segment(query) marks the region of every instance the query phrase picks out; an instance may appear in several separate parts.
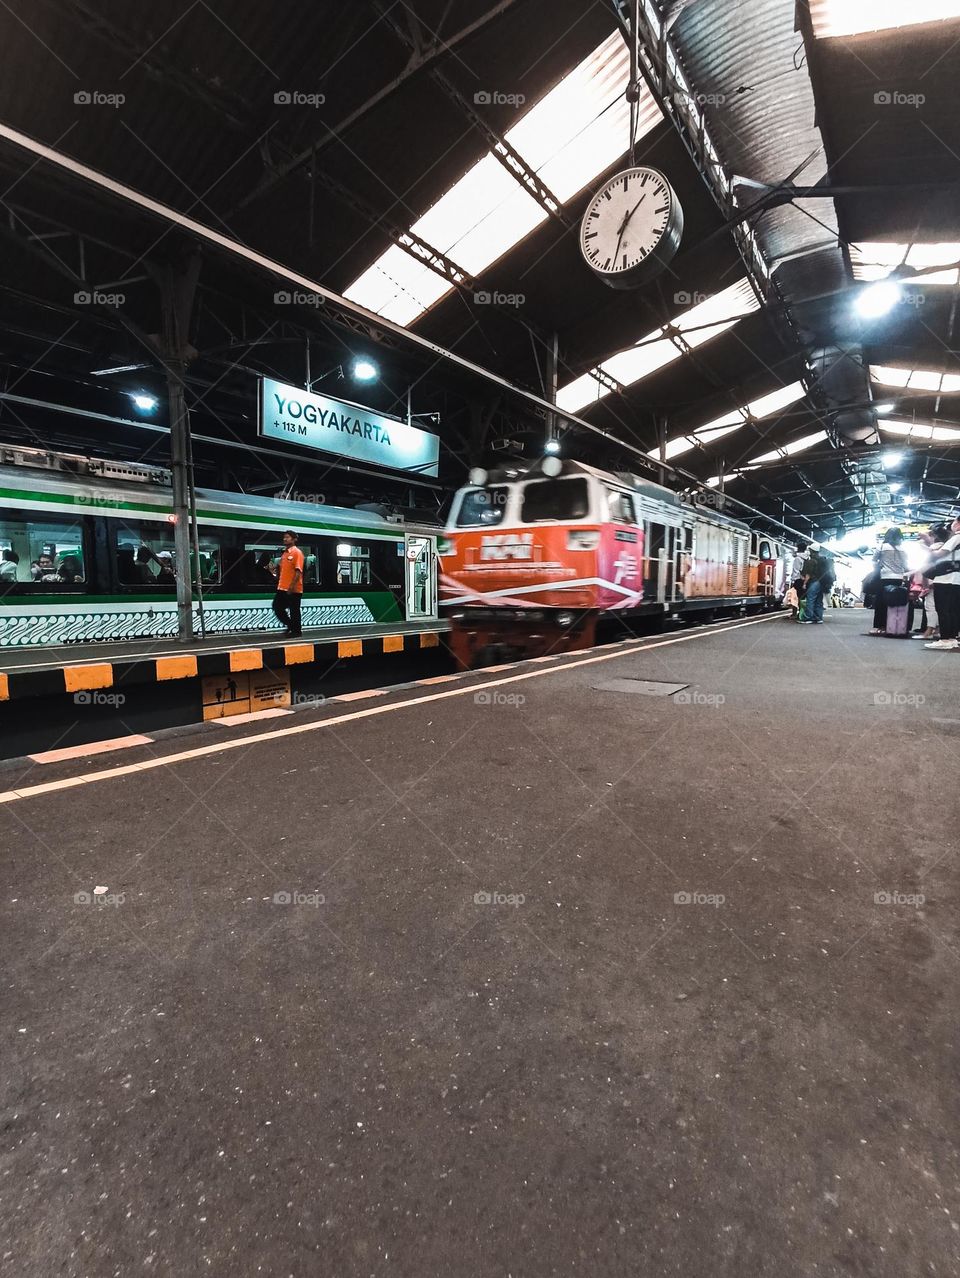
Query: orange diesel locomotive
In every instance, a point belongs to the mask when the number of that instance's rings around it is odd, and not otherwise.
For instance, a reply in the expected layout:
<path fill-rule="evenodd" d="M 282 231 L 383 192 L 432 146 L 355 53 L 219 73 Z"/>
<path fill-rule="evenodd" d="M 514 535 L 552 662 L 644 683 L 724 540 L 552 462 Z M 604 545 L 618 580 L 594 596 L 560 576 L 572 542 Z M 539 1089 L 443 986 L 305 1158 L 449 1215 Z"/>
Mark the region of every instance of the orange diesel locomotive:
<path fill-rule="evenodd" d="M 453 627 L 452 648 L 464 667 L 490 656 L 533 655 L 584 648 L 594 644 L 599 621 L 649 616 L 676 617 L 691 613 L 743 613 L 778 606 L 785 591 L 789 559 L 785 546 L 710 507 L 684 500 L 673 491 L 634 475 L 608 473 L 580 463 L 550 459 L 516 479 L 491 477 L 456 493 L 441 548 L 440 594 Z"/>

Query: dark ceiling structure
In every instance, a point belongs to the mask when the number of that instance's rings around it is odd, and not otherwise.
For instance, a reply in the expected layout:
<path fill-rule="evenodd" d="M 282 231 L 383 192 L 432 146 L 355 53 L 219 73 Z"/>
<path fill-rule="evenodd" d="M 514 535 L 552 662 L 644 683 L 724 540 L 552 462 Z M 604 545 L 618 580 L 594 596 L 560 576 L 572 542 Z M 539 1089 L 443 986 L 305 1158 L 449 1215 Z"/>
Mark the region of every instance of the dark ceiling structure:
<path fill-rule="evenodd" d="M 143 388 L 163 397 L 161 276 L 192 261 L 198 269 L 186 380 L 198 471 L 205 481 L 248 490 L 322 490 L 339 502 L 379 499 L 435 511 L 472 466 L 535 461 L 542 453 L 555 385 L 565 413 L 555 421 L 565 455 L 616 470 L 643 470 L 675 486 L 723 493 L 802 533 L 829 538 L 883 520 L 933 519 L 952 510 L 960 492 L 960 379 L 956 327 L 960 251 L 960 123 L 954 96 L 960 65 L 960 3 L 956 19 L 831 35 L 839 0 L 397 0 L 267 6 L 254 0 L 158 0 L 144 8 L 115 0 L 8 0 L 0 9 L 0 226 L 0 441 L 165 463 L 169 443 L 162 420 L 138 420 L 128 395 Z M 668 175 L 686 219 L 679 254 L 655 282 L 632 292 L 614 293 L 585 268 L 576 232 L 590 193 L 625 161 L 630 140 L 571 194 L 551 189 L 573 170 L 529 161 L 519 125 L 575 71 L 601 103 L 594 127 L 610 126 L 623 96 L 634 35 L 644 108 L 635 159 Z M 265 447 L 257 434 L 256 384 L 262 374 L 352 398 L 401 418 L 408 408 L 442 437 L 439 482 L 345 469 L 324 456 Z M 236 253 L 19 145 L 17 132 L 246 249 Z M 432 243 L 445 209 L 472 173 L 481 194 L 500 182 L 509 188 L 496 216 Z M 425 271 L 437 299 L 417 306 L 413 284 L 382 311 L 422 340 L 408 341 L 370 299 L 399 260 L 403 271 Z M 515 192 L 531 222 L 486 262 L 479 240 L 503 231 Z M 883 314 L 864 316 L 857 305 L 868 282 L 897 278 L 898 300 Z M 356 355 L 376 359 L 381 379 L 358 392 L 345 372 Z M 250 259 L 268 258 L 330 294 L 313 298 Z M 561 129 L 573 99 L 544 127 Z"/>

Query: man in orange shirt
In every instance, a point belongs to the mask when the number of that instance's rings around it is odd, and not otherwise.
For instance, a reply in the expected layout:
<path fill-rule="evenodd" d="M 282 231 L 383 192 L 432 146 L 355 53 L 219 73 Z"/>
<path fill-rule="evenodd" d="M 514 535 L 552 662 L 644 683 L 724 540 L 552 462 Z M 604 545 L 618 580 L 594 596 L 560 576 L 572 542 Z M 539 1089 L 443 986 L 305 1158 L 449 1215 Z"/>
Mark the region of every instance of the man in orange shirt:
<path fill-rule="evenodd" d="M 288 530 L 283 533 L 284 550 L 280 558 L 277 588 L 273 603 L 273 611 L 284 626 L 288 637 L 299 637 L 301 633 L 301 604 L 303 588 L 304 555 L 297 545 L 298 533 Z"/>

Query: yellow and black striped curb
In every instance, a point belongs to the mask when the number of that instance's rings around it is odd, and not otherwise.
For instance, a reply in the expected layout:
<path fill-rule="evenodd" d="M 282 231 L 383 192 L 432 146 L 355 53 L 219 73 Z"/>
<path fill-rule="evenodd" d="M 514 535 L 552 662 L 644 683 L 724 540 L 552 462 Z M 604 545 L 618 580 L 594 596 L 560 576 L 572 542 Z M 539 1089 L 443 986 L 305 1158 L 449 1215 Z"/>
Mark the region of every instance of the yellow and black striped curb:
<path fill-rule="evenodd" d="M 349 638 L 314 643 L 302 641 L 260 648 L 247 646 L 214 653 L 182 653 L 146 658 L 141 656 L 79 664 L 65 664 L 59 668 L 19 671 L 14 669 L 0 670 L 0 701 L 20 700 L 31 697 L 100 690 L 127 684 L 157 683 L 238 672 L 316 664 L 331 666 L 341 660 L 395 653 L 413 653 L 440 646 L 440 631 L 432 631 Z"/>

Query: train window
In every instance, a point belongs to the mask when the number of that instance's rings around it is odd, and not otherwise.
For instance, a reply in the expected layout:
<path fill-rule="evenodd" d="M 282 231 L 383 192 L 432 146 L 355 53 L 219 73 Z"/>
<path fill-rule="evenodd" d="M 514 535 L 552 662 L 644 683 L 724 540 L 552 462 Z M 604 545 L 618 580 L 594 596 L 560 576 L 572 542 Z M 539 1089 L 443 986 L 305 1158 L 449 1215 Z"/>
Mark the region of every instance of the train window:
<path fill-rule="evenodd" d="M 580 477 L 558 479 L 528 482 L 524 487 L 521 514 L 521 522 L 528 523 L 552 520 L 577 520 L 585 518 L 589 509 L 587 481 Z"/>
<path fill-rule="evenodd" d="M 279 566 L 279 560 L 285 548 L 282 542 L 269 540 L 262 537 L 257 541 L 249 540 L 244 543 L 245 584 L 249 587 L 275 587 Z M 318 548 L 315 544 L 299 541 L 298 546 L 304 555 L 304 585 L 315 585 L 319 583 Z"/>
<path fill-rule="evenodd" d="M 82 527 L 81 523 L 55 523 L 41 520 L 0 520 L 0 590 L 15 584 L 34 585 L 43 590 L 56 590 L 84 584 L 85 580 Z"/>
<path fill-rule="evenodd" d="M 636 518 L 633 497 L 629 494 L 607 489 L 610 515 L 611 521 L 636 524 Z"/>
<path fill-rule="evenodd" d="M 135 524 L 120 524 L 117 531 L 117 566 L 119 583 L 126 586 L 174 588 L 177 570 L 173 525 L 168 522 L 143 521 Z M 199 535 L 199 573 L 201 584 L 217 584 L 221 578 L 221 549 L 218 538 L 202 531 Z"/>
<path fill-rule="evenodd" d="M 362 586 L 371 584 L 370 548 L 348 543 L 338 543 L 336 549 L 337 554 L 336 585 L 341 586 Z"/>
<path fill-rule="evenodd" d="M 774 558 L 770 542 L 766 540 L 761 540 L 759 544 L 759 558 L 764 560 Z"/>
<path fill-rule="evenodd" d="M 509 492 L 508 486 L 494 486 L 489 488 L 472 490 L 465 492 L 457 518 L 457 527 L 482 526 L 489 526 L 502 523 Z"/>

